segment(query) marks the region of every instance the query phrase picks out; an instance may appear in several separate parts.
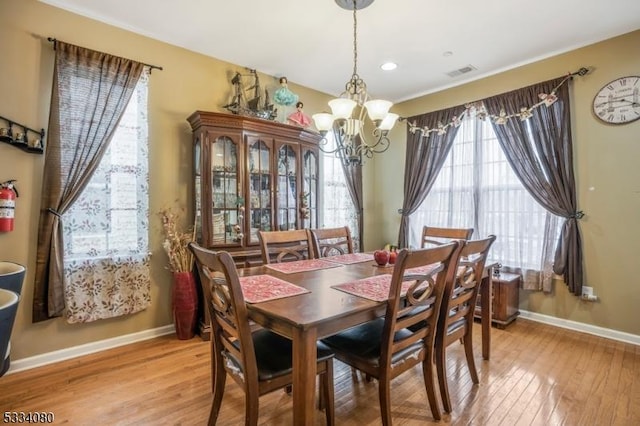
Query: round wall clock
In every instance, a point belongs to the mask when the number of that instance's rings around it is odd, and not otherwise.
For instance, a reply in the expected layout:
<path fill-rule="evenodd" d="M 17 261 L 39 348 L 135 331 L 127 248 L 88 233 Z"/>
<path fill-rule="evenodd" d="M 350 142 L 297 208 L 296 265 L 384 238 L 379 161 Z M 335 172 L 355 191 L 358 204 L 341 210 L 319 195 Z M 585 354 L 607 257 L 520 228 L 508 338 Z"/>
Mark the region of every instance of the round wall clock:
<path fill-rule="evenodd" d="M 640 118 L 640 76 L 628 76 L 618 78 L 608 83 L 598 91 L 594 98 L 592 107 L 593 111 L 597 118 L 606 123 L 615 124 L 624 124 L 632 122 Z"/>

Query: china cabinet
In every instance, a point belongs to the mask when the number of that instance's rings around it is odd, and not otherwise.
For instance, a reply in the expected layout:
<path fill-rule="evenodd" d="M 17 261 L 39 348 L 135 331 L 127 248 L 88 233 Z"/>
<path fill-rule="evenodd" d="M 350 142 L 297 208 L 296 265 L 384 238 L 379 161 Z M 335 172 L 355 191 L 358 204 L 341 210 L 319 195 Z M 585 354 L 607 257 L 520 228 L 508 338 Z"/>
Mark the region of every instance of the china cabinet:
<path fill-rule="evenodd" d="M 230 252 L 239 266 L 248 266 L 260 263 L 258 231 L 282 230 L 318 227 L 319 153 L 318 148 L 319 134 L 302 128 L 252 117 L 212 112 L 196 111 L 188 118 L 193 134 L 194 184 L 194 205 L 196 216 L 196 232 L 199 244 L 214 249 L 222 249 Z"/>

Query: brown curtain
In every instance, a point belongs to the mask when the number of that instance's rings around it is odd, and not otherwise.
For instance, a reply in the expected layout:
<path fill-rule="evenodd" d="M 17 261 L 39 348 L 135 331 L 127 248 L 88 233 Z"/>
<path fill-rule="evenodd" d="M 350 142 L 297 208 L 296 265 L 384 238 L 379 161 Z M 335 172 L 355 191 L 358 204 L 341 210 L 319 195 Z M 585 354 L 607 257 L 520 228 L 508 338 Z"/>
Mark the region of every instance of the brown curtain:
<path fill-rule="evenodd" d="M 415 133 L 407 132 L 407 143 L 404 180 L 404 196 L 398 242 L 399 247 L 408 247 L 409 216 L 415 212 L 425 199 L 436 179 L 438 174 L 442 167 L 452 146 L 459 127 L 453 126 L 447 128 L 446 133 L 430 132 L 428 137 L 423 137 L 420 131 Z M 423 129 L 427 127 L 431 129 L 437 128 L 439 124 L 449 124 L 455 116 L 459 117 L 465 110 L 465 106 L 457 106 L 447 109 L 408 118 L 408 121 Z"/>
<path fill-rule="evenodd" d="M 345 177 L 346 184 L 356 211 L 357 219 L 359 246 L 359 251 L 363 251 L 364 244 L 363 237 L 363 194 L 362 167 L 359 165 L 349 164 L 346 160 L 344 151 L 338 151 Z"/>
<path fill-rule="evenodd" d="M 43 175 L 33 307 L 33 323 L 61 315 L 64 308 L 63 279 L 63 249 L 61 215 L 71 206 L 85 187 L 99 163 L 115 131 L 145 65 L 140 63 L 57 41 L 49 125 L 49 131 Z"/>
<path fill-rule="evenodd" d="M 499 141 L 514 171 L 530 194 L 549 212 L 565 219 L 555 253 L 554 270 L 556 274 L 562 275 L 571 292 L 576 295 L 581 295 L 583 274 L 582 265 L 582 249 L 581 238 L 577 220 L 583 215 L 577 208 L 573 161 L 569 97 L 569 84 L 562 84 L 565 78 L 559 78 L 485 99 L 484 104 L 489 114 L 498 115 L 503 108 L 508 114 L 520 111 L 521 107 L 534 105 L 540 101 L 540 94 L 551 94 L 554 90 L 558 100 L 548 107 L 543 105 L 535 109 L 532 116 L 528 120 L 510 119 L 503 125 L 492 123 Z"/>

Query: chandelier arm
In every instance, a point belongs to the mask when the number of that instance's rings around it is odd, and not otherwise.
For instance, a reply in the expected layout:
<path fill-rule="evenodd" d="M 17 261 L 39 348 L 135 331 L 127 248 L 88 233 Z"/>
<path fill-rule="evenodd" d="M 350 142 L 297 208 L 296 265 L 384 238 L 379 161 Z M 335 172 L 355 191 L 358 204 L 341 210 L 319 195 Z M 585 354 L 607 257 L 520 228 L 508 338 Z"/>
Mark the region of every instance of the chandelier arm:
<path fill-rule="evenodd" d="M 336 155 L 341 148 L 341 144 L 336 143 L 336 147 L 335 149 L 331 149 L 327 148 L 330 144 L 330 143 L 326 136 L 323 136 L 320 140 L 318 144 L 319 149 L 323 152 L 329 154 L 336 153 Z"/>
<path fill-rule="evenodd" d="M 375 153 L 383 153 L 388 149 L 390 145 L 390 141 L 388 137 L 388 131 L 382 130 L 376 128 L 373 132 L 373 134 L 376 139 L 376 143 L 368 147 Z"/>

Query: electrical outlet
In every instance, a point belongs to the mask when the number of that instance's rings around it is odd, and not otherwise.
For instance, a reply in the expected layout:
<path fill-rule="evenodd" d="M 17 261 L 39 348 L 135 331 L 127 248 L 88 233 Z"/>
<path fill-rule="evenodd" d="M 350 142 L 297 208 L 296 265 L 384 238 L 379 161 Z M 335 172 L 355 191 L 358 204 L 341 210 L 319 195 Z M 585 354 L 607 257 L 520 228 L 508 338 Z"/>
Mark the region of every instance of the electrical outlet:
<path fill-rule="evenodd" d="M 583 286 L 582 289 L 582 299 L 586 301 L 590 301 L 593 302 L 598 300 L 598 297 L 594 294 L 593 289 L 592 287 L 587 286 Z"/>

